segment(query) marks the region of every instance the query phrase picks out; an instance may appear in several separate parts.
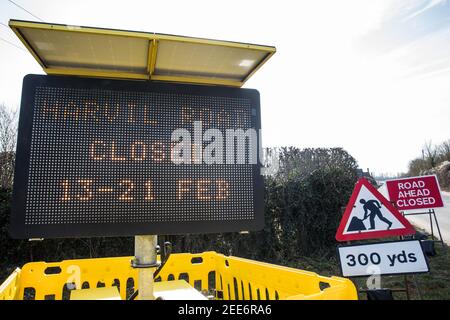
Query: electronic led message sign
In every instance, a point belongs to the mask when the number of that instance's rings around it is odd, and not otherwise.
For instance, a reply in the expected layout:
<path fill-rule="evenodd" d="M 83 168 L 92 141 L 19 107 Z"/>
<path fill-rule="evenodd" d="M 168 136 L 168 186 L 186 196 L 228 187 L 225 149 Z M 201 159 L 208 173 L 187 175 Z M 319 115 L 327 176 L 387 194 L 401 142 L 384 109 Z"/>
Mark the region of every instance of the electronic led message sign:
<path fill-rule="evenodd" d="M 119 236 L 145 234 L 166 234 L 257 230 L 263 228 L 263 182 L 260 171 L 258 147 L 260 142 L 251 139 L 260 128 L 260 114 L 259 95 L 257 90 L 178 84 L 53 76 L 29 75 L 24 78 L 20 115 L 10 233 L 17 238 L 87 237 L 92 236 Z"/>

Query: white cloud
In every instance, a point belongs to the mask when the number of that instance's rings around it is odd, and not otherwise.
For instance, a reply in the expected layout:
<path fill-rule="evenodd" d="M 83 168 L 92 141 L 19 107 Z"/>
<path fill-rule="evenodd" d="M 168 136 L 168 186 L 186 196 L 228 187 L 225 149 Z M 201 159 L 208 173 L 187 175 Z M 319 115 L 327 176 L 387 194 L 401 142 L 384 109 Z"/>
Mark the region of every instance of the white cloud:
<path fill-rule="evenodd" d="M 405 18 L 404 20 L 408 20 L 412 19 L 425 12 L 439 5 L 447 3 L 446 2 L 446 0 L 428 0 L 423 8 L 419 9 L 410 15 Z"/>

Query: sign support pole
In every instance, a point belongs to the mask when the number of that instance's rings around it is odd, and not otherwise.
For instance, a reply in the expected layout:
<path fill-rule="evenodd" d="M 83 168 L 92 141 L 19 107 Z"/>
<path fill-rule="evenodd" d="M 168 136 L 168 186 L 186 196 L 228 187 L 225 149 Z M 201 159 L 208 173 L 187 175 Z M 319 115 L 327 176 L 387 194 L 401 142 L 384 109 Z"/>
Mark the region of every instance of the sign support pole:
<path fill-rule="evenodd" d="M 432 212 L 430 208 L 428 211 L 430 222 L 431 234 L 433 241 L 434 239 L 434 229 L 432 217 Z"/>
<path fill-rule="evenodd" d="M 417 290 L 418 295 L 420 300 L 424 300 L 423 299 L 420 287 L 419 286 L 419 285 L 416 275 L 414 275 L 412 276 Z"/>
<path fill-rule="evenodd" d="M 132 266 L 138 269 L 138 282 L 137 289 L 139 292 L 139 300 L 155 300 L 153 289 L 154 289 L 153 269 L 157 267 L 157 254 L 156 250 L 157 242 L 157 235 L 140 235 L 135 237 L 135 258 L 132 262 Z"/>
<path fill-rule="evenodd" d="M 408 281 L 407 275 L 404 275 L 405 291 L 407 300 L 410 300 L 410 295 Z"/>
<path fill-rule="evenodd" d="M 444 242 L 442 236 L 438 222 L 435 212 L 435 210 L 433 209 L 431 209 L 430 218 L 431 221 L 431 212 L 434 217 L 435 223 L 436 223 L 436 227 L 438 232 L 440 241 L 443 248 L 445 248 Z"/>
<path fill-rule="evenodd" d="M 430 209 L 426 212 L 421 212 L 405 213 L 403 210 L 402 212 L 405 217 L 409 216 L 418 215 L 429 215 L 431 237 L 434 242 L 440 242 L 443 248 L 445 246 L 440 229 L 436 214 L 434 209 Z M 434 240 L 435 236 L 434 228 L 436 228 L 433 226 L 436 226 L 437 234 L 439 237 L 438 239 L 436 235 L 436 238 L 439 240 Z M 434 218 L 434 223 L 433 221 Z"/>

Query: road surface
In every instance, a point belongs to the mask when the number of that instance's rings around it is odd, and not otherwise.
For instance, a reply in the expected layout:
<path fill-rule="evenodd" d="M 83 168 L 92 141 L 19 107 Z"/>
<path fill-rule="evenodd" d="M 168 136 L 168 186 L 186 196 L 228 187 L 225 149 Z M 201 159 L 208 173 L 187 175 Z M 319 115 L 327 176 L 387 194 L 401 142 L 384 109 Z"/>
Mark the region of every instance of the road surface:
<path fill-rule="evenodd" d="M 450 192 L 442 192 L 442 196 L 444 203 L 445 207 L 441 208 L 435 208 L 436 215 L 444 242 L 448 245 L 450 245 Z M 419 215 L 417 216 L 407 216 L 408 220 L 414 225 L 420 228 L 425 230 L 429 233 L 431 233 L 429 215 Z M 434 223 L 434 232 L 435 236 L 438 236 L 437 231 Z"/>

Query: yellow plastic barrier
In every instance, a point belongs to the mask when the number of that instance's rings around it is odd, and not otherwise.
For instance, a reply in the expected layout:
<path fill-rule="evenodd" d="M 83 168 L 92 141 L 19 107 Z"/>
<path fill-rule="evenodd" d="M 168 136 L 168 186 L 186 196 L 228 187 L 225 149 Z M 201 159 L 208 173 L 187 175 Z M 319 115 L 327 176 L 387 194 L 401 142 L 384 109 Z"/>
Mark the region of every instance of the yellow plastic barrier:
<path fill-rule="evenodd" d="M 215 252 L 206 252 L 201 254 L 172 254 L 155 281 L 165 281 L 184 279 L 197 289 L 206 294 L 213 294 L 217 299 L 234 300 L 317 299 L 357 299 L 357 290 L 350 280 L 338 277 L 324 277 L 312 272 L 290 268 L 219 254 Z M 0 287 L 0 300 L 11 299 L 69 299 L 71 289 L 118 286 L 120 294 L 122 299 L 126 299 L 134 292 L 134 284 L 137 280 L 137 271 L 131 267 L 130 261 L 133 257 L 70 260 L 55 263 L 35 262 L 24 265 L 22 269 L 17 269 Z"/>

